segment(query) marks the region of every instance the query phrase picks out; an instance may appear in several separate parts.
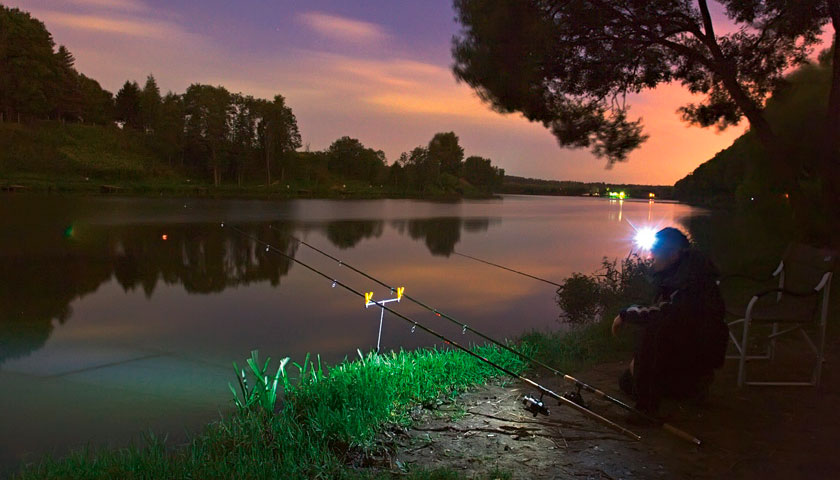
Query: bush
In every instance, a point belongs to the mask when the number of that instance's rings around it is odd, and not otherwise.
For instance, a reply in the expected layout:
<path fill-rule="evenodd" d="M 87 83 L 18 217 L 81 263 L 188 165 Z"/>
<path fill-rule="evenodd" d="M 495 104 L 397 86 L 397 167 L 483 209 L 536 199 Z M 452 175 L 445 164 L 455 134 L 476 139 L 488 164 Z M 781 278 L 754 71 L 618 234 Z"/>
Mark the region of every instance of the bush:
<path fill-rule="evenodd" d="M 560 318 L 567 322 L 579 324 L 598 319 L 606 312 L 612 312 L 624 304 L 639 303 L 649 299 L 652 295 L 652 286 L 649 280 L 650 262 L 634 254 L 621 261 L 603 258 L 601 269 L 590 275 L 575 272 L 563 282 L 562 286 L 557 291 L 557 303 L 561 309 Z"/>
<path fill-rule="evenodd" d="M 563 282 L 563 286 L 557 289 L 557 300 L 562 311 L 560 316 L 570 323 L 582 323 L 595 317 L 601 311 L 601 303 L 600 299 L 602 287 L 595 277 L 575 272 Z"/>

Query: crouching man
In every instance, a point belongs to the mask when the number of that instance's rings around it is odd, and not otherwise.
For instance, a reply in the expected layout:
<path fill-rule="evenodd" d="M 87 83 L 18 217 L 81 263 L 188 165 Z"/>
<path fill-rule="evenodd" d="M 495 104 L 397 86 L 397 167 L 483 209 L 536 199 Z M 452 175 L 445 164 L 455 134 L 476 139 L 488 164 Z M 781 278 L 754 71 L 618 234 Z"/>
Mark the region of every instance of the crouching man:
<path fill-rule="evenodd" d="M 635 305 L 622 310 L 613 322 L 612 331 L 614 336 L 624 324 L 638 325 L 636 348 L 633 359 L 619 382 L 622 389 L 637 400 L 636 408 L 647 413 L 656 414 L 662 396 L 677 398 L 704 398 L 713 377 L 713 371 L 723 365 L 729 332 L 724 321 L 725 308 L 716 280 L 719 272 L 707 256 L 690 247 L 688 239 L 680 230 L 668 227 L 657 232 L 655 242 L 651 250 L 653 278 L 657 293 L 653 304 L 646 306 Z"/>

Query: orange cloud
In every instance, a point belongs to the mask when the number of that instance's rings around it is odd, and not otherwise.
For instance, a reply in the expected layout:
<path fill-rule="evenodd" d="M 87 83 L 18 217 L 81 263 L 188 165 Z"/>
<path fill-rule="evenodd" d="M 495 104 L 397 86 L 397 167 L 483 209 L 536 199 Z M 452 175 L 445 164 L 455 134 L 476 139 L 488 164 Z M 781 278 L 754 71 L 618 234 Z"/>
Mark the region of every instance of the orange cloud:
<path fill-rule="evenodd" d="M 148 6 L 142 2 L 135 0 L 70 0 L 72 4 L 77 4 L 83 6 L 96 7 L 108 9 L 128 11 L 145 11 L 150 10 Z"/>
<path fill-rule="evenodd" d="M 388 35 L 383 28 L 376 24 L 318 12 L 307 12 L 299 15 L 300 21 L 320 34 L 329 37 L 344 41 L 363 42 L 377 42 L 387 39 Z"/>
<path fill-rule="evenodd" d="M 426 118 L 430 116 L 455 118 L 465 120 L 500 123 L 510 127 L 512 118 L 515 124 L 524 125 L 528 123 L 519 115 L 500 115 L 479 100 L 469 87 L 457 83 L 448 67 L 401 58 L 377 60 L 313 51 L 300 51 L 300 57 L 308 59 L 305 73 L 293 81 L 310 86 L 317 85 L 326 92 L 339 92 L 343 103 L 354 100 L 360 105 L 380 114 L 398 114 Z"/>
<path fill-rule="evenodd" d="M 450 115 L 475 118 L 484 118 L 492 114 L 468 97 L 456 95 L 442 95 L 438 92 L 433 93 L 429 92 L 425 94 L 399 93 L 385 93 L 371 96 L 364 98 L 369 103 L 397 113 L 412 114 Z"/>
<path fill-rule="evenodd" d="M 100 15 L 86 14 L 76 14 L 53 11 L 43 11 L 38 14 L 48 25 L 59 25 L 70 28 L 111 34 L 162 39 L 170 39 L 184 33 L 176 26 L 166 22 L 142 19 L 124 19 L 112 18 Z"/>

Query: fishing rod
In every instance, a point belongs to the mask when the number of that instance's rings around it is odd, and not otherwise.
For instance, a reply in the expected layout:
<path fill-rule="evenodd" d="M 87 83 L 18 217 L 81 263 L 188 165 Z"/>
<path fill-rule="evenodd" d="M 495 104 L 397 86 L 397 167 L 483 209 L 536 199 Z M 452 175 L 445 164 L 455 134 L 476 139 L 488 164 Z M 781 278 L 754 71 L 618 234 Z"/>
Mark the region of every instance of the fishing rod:
<path fill-rule="evenodd" d="M 265 251 L 275 253 L 297 264 L 330 281 L 333 287 L 339 286 L 352 293 L 365 299 L 412 325 L 412 329 L 419 328 L 429 334 L 510 376 L 526 383 L 539 391 L 542 396 L 546 395 L 559 401 L 561 405 L 566 405 L 610 428 L 637 441 L 642 440 L 640 436 L 628 429 L 600 415 L 560 394 L 556 393 L 549 389 L 480 355 L 479 354 L 412 319 L 375 300 L 363 293 L 309 265 L 289 255 L 270 244 L 236 227 L 227 227 L 245 237 L 265 247 Z M 542 401 L 526 395 L 523 402 L 528 410 L 536 416 L 539 412 L 546 415 L 550 413 Z M 223 222 L 220 227 L 226 228 Z"/>
<path fill-rule="evenodd" d="M 453 254 L 468 258 L 476 261 L 496 267 L 521 275 L 543 282 L 549 284 L 559 287 L 563 287 L 563 285 L 557 283 L 552 281 L 548 280 L 517 270 L 513 269 L 494 263 L 472 256 L 454 251 L 453 250 Z"/>
<path fill-rule="evenodd" d="M 412 297 L 406 293 L 402 293 L 402 297 L 461 327 L 463 333 L 469 331 L 532 364 L 546 369 L 573 385 L 578 391 L 567 393 L 569 399 L 582 404 L 583 400 L 580 394 L 581 390 L 591 393 L 605 401 L 612 403 L 645 419 L 653 424 L 659 425 L 664 430 L 684 440 L 699 446 L 703 442 L 693 435 L 637 409 L 619 399 L 608 394 L 603 391 L 521 352 L 457 320 L 451 316 L 434 308 L 419 300 Z M 291 235 L 285 234 L 290 238 L 319 253 L 343 266 L 392 291 L 396 291 L 395 288 L 324 251 L 306 242 Z M 268 227 L 277 230 L 272 225 Z"/>

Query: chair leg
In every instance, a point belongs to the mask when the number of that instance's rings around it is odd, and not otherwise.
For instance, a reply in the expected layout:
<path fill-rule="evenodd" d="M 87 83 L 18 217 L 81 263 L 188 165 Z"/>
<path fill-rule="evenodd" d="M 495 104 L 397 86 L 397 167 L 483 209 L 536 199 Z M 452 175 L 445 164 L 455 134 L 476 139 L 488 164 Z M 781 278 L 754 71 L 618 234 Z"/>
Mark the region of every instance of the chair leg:
<path fill-rule="evenodd" d="M 740 359 L 742 347 L 738 342 L 736 337 L 729 328 L 729 338 L 731 342 L 734 346 L 736 351 L 735 353 L 730 355 L 728 353 L 724 358 L 731 359 Z"/>
<path fill-rule="evenodd" d="M 832 278 L 832 274 L 829 273 L 827 283 L 824 288 L 822 296 L 822 302 L 820 316 L 820 334 L 817 363 L 814 375 L 814 385 L 818 387 L 820 382 L 822 366 L 824 360 L 824 356 L 826 336 L 827 320 L 829 301 L 829 296 Z"/>
<path fill-rule="evenodd" d="M 741 347 L 740 350 L 741 355 L 739 360 L 739 364 L 737 384 L 739 388 L 744 386 L 746 374 L 745 370 L 746 366 L 747 354 L 748 336 L 750 321 L 751 320 L 748 315 L 744 322 Z"/>
<path fill-rule="evenodd" d="M 819 336 L 820 335 L 817 352 L 816 366 L 815 367 L 813 377 L 813 383 L 815 387 L 818 387 L 820 383 L 822 366 L 824 359 L 825 340 L 826 332 L 826 323 L 824 318 L 820 326 Z"/>
<path fill-rule="evenodd" d="M 775 352 L 776 341 L 776 337 L 778 333 L 778 323 L 773 323 L 772 332 L 770 336 L 770 340 L 768 345 L 767 354 L 768 359 L 772 360 L 774 358 Z"/>

